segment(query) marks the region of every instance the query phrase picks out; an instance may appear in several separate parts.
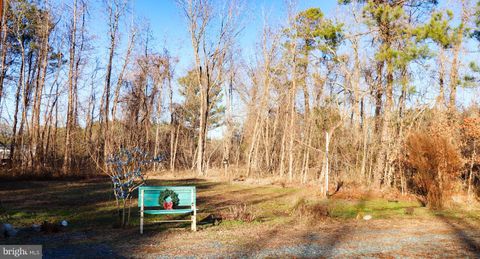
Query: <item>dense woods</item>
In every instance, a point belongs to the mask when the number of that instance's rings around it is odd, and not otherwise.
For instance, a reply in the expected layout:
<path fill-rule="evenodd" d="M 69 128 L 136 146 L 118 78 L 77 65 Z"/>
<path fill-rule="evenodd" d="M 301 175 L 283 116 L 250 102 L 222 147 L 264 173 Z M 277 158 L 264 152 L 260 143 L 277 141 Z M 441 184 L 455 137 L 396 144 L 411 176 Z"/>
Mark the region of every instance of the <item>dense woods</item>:
<path fill-rule="evenodd" d="M 169 26 L 165 24 L 145 25 L 133 14 L 129 0 L 106 0 L 101 7 L 105 20 L 93 20 L 90 13 L 93 3 L 85 0 L 54 1 L 3 0 L 0 37 L 0 139 L 2 151 L 2 176 L 87 175 L 111 170 L 106 162 L 111 154 L 119 149 L 137 147 L 164 160 L 153 169 L 159 173 L 193 170 L 200 176 L 219 174 L 230 179 L 241 176 L 258 178 L 273 177 L 303 184 L 316 184 L 326 196 L 343 183 L 397 189 L 403 193 L 414 193 L 432 207 L 440 207 L 450 192 L 465 192 L 471 198 L 480 196 L 480 131 L 479 80 L 480 2 L 465 0 L 452 1 L 449 5 L 439 1 L 391 0 L 339 1 L 336 14 L 323 13 L 321 6 L 301 10 L 295 3 L 289 1 L 281 23 L 271 22 L 267 16 L 254 18 L 264 25 L 251 45 L 254 57 L 248 57 L 239 42 L 245 27 L 249 26 L 247 9 L 242 1 L 177 0 L 178 14 L 183 16 L 190 56 L 177 56 L 153 40 L 149 26 Z M 98 36 L 90 29 L 101 22 L 107 30 Z M 187 71 L 177 70 L 178 62 L 184 58 L 190 64 Z M 104 53 L 102 60 L 92 58 L 92 53 Z"/>

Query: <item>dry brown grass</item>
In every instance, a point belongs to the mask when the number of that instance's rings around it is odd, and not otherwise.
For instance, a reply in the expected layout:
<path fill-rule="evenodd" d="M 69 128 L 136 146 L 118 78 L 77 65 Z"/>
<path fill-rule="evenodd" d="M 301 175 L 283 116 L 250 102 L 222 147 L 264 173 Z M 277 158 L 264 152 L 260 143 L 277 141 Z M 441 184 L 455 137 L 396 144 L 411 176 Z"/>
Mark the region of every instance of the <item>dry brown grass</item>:
<path fill-rule="evenodd" d="M 413 172 L 413 178 L 414 188 L 417 194 L 422 198 L 422 202 L 432 208 L 437 209 L 442 207 L 447 196 L 459 174 L 462 163 L 461 157 L 458 148 L 451 143 L 446 137 L 438 134 L 432 134 L 424 132 L 418 132 L 411 135 L 407 141 L 407 164 Z"/>
<path fill-rule="evenodd" d="M 221 213 L 221 216 L 222 220 L 236 220 L 244 222 L 253 222 L 257 217 L 252 208 L 252 207 L 245 205 L 247 204 L 241 203 L 243 204 L 236 204 L 228 207 L 228 211 Z"/>
<path fill-rule="evenodd" d="M 307 202 L 304 198 L 299 198 L 293 207 L 292 211 L 292 215 L 297 217 L 303 220 L 317 221 L 321 221 L 327 219 L 330 215 L 330 209 L 327 204 L 317 203 L 311 203 Z"/>

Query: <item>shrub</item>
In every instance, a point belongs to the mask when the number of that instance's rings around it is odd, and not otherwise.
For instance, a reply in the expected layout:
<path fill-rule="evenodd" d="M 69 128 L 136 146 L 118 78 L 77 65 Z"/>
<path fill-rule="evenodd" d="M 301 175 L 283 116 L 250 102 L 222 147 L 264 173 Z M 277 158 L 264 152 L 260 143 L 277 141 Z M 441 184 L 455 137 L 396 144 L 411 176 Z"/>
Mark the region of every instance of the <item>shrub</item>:
<path fill-rule="evenodd" d="M 415 193 L 419 195 L 423 203 L 434 209 L 441 208 L 445 199 L 459 175 L 459 171 L 462 165 L 461 157 L 457 148 L 445 137 L 441 135 L 423 132 L 417 132 L 409 136 L 406 147 L 407 155 L 407 162 L 412 172 L 413 188 Z"/>
<path fill-rule="evenodd" d="M 304 218 L 317 221 L 318 220 L 322 220 L 330 216 L 330 210 L 327 204 L 318 203 L 314 203 L 310 204 L 305 201 L 306 200 L 302 198 L 297 201 L 293 207 L 292 212 L 292 214 L 302 219 Z"/>
<path fill-rule="evenodd" d="M 227 212 L 222 215 L 222 219 L 229 220 L 237 220 L 245 222 L 253 222 L 256 218 L 255 212 L 254 214 L 252 210 L 252 209 L 245 204 L 237 204 L 229 207 Z"/>
<path fill-rule="evenodd" d="M 161 161 L 161 157 L 153 158 L 149 158 L 149 154 L 138 148 L 129 149 L 123 148 L 118 152 L 113 154 L 107 163 L 112 169 L 105 172 L 111 177 L 114 196 L 115 196 L 118 214 L 121 221 L 121 226 L 124 227 L 129 223 L 132 194 L 137 188 L 145 183 L 144 173 L 142 171 L 145 167 L 152 163 Z"/>

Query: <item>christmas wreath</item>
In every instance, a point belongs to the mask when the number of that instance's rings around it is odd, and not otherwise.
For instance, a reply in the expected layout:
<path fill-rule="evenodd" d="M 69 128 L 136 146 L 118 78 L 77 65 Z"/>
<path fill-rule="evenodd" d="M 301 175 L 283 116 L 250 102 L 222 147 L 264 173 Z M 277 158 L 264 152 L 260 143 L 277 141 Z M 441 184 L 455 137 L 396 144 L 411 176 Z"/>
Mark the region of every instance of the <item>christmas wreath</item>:
<path fill-rule="evenodd" d="M 174 208 L 172 207 L 174 207 L 178 206 L 179 202 L 179 200 L 178 196 L 174 191 L 167 189 L 166 190 L 162 192 L 159 198 L 160 203 L 163 204 L 163 207 L 169 210 Z"/>

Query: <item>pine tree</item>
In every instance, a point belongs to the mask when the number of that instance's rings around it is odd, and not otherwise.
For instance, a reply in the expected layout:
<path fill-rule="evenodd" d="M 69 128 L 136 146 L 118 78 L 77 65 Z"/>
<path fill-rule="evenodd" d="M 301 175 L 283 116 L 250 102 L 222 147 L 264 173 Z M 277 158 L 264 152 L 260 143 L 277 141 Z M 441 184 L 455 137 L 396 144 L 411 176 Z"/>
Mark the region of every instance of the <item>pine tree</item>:
<path fill-rule="evenodd" d="M 182 106 L 183 113 L 182 115 L 185 126 L 196 132 L 199 128 L 200 100 L 200 88 L 196 80 L 196 75 L 194 70 L 189 70 L 186 75 L 178 79 L 179 85 L 179 93 L 184 99 Z M 223 124 L 222 118 L 226 108 L 221 104 L 221 100 L 223 97 L 222 89 L 221 85 L 213 85 L 210 91 L 211 101 L 208 111 L 208 119 L 209 123 L 208 127 L 210 130 L 218 127 Z"/>

